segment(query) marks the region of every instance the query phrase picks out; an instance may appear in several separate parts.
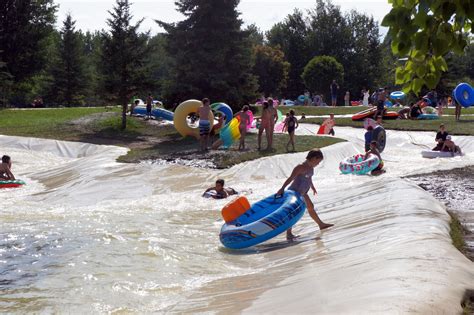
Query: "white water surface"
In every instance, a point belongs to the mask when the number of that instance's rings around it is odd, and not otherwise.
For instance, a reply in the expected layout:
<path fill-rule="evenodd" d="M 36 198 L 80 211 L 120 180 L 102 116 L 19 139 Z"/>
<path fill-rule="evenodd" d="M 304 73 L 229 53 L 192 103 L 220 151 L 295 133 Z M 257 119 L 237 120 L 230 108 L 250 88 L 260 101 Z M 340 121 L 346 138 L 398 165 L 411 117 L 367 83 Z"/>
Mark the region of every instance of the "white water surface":
<path fill-rule="evenodd" d="M 253 190 L 247 197 L 253 202 L 276 192 L 296 164 L 304 160 L 304 153 L 268 157 L 239 165 L 227 170 L 208 170 L 176 165 L 122 164 L 115 162 L 116 157 L 126 153 L 124 148 L 28 138 L 0 136 L 1 154 L 9 154 L 14 162 L 13 172 L 29 184 L 21 189 L 0 190 L 0 313 L 97 313 L 120 312 L 144 313 L 157 312 L 182 313 L 296 313 L 300 314 L 433 313 L 453 314 L 461 312 L 461 300 L 465 290 L 474 288 L 474 265 L 451 245 L 447 214 L 443 205 L 421 189 L 400 177 L 407 175 L 474 164 L 474 137 L 452 137 L 468 153 L 462 157 L 428 160 L 421 157 L 420 151 L 434 145 L 434 133 L 388 131 L 388 145 L 383 155 L 388 173 L 378 177 L 341 175 L 338 170 L 339 160 L 363 149 L 363 129 L 336 128 L 336 135 L 351 141 L 322 149 L 326 159 L 316 168 L 314 180 L 319 193 L 312 198 L 322 219 L 336 226 L 321 232 L 307 214 L 295 227 L 295 232 L 302 235 L 301 242 L 287 243 L 283 235 L 254 248 L 238 252 L 227 251 L 220 245 L 218 235 L 222 222 L 220 211 L 225 202 L 200 198 L 202 191 L 220 177 L 237 190 Z M 315 134 L 318 126 L 301 124 L 298 134 Z"/>

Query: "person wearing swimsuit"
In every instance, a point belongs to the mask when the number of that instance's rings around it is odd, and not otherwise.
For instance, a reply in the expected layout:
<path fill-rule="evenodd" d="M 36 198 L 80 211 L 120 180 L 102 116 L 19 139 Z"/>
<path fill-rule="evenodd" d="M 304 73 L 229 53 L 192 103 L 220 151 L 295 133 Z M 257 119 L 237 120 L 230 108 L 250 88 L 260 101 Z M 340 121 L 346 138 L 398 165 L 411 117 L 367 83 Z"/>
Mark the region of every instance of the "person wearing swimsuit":
<path fill-rule="evenodd" d="M 245 104 L 242 109 L 236 116 L 239 116 L 240 122 L 239 127 L 240 135 L 239 151 L 244 150 L 245 150 L 245 139 L 247 131 L 247 126 L 250 125 L 250 118 L 247 112 L 249 110 L 249 106 Z"/>
<path fill-rule="evenodd" d="M 314 205 L 309 196 L 308 193 L 311 188 L 315 196 L 317 192 L 312 181 L 312 177 L 314 173 L 314 168 L 324 159 L 322 152 L 318 149 L 314 149 L 308 152 L 305 162 L 296 166 L 289 177 L 277 193 L 277 195 L 282 195 L 286 187 L 291 183 L 290 187 L 288 189 L 299 193 L 303 196 L 309 213 L 311 217 L 318 225 L 321 231 L 334 225 L 325 223 L 319 218 L 319 217 L 315 211 Z M 292 240 L 298 237 L 292 234 L 292 228 L 287 230 L 287 240 Z"/>
<path fill-rule="evenodd" d="M 258 132 L 258 150 L 261 150 L 261 146 L 262 136 L 263 132 L 265 131 L 267 139 L 267 149 L 268 147 L 268 140 L 270 124 L 270 114 L 269 105 L 267 101 L 264 101 L 263 104 L 262 115 L 260 120 L 260 124 Z"/>
<path fill-rule="evenodd" d="M 289 152 L 289 146 L 291 143 L 293 150 L 294 153 L 295 149 L 295 129 L 298 128 L 298 122 L 295 116 L 295 114 L 294 110 L 290 110 L 289 115 L 286 119 L 285 122 L 284 128 L 285 130 L 285 127 L 288 132 L 289 136 L 289 140 L 286 146 L 287 152 Z"/>
<path fill-rule="evenodd" d="M 209 136 L 211 130 L 210 119 L 211 108 L 210 107 L 210 101 L 207 97 L 202 100 L 203 105 L 201 105 L 198 109 L 199 119 L 200 147 L 201 151 L 206 151 L 208 150 L 208 146 Z"/>
<path fill-rule="evenodd" d="M 10 156 L 4 155 L 1 160 L 2 161 L 0 164 L 0 180 L 15 180 L 15 176 L 11 173 L 12 164 Z"/>

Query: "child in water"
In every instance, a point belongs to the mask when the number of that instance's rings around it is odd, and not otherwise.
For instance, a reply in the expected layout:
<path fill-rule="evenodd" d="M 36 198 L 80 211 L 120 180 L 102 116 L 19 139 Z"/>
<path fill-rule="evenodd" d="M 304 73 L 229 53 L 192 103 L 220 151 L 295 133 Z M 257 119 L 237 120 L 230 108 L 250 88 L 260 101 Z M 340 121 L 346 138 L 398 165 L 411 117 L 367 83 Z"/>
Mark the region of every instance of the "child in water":
<path fill-rule="evenodd" d="M 208 195 L 214 199 L 223 199 L 228 197 L 229 196 L 234 195 L 239 193 L 234 189 L 232 188 L 226 188 L 224 187 L 225 181 L 222 179 L 218 179 L 216 182 L 214 187 L 211 187 L 207 189 L 203 195 L 205 197 L 209 196 L 206 194 L 213 190 L 217 193 L 213 194 Z"/>
<path fill-rule="evenodd" d="M 384 164 L 380 153 L 377 148 L 377 141 L 373 140 L 370 143 L 370 150 L 366 152 L 366 154 L 364 160 L 368 159 L 371 154 L 375 155 L 379 158 L 380 162 L 378 166 L 371 172 L 371 175 L 379 175 L 386 172 L 383 169 Z"/>
<path fill-rule="evenodd" d="M 11 171 L 12 164 L 11 159 L 9 156 L 5 155 L 3 156 L 2 157 L 2 162 L 0 165 L 0 180 L 15 180 L 15 178 Z"/>
<path fill-rule="evenodd" d="M 312 181 L 312 177 L 314 173 L 314 168 L 324 159 L 322 152 L 318 149 L 314 149 L 308 152 L 305 162 L 296 166 L 289 178 L 284 183 L 280 190 L 277 193 L 277 195 L 282 195 L 286 187 L 291 184 L 288 189 L 299 193 L 303 196 L 309 213 L 311 217 L 318 225 L 321 231 L 334 225 L 332 224 L 323 223 L 315 211 L 314 205 L 308 194 L 308 193 L 311 188 L 315 196 L 317 192 Z M 292 233 L 292 228 L 287 230 L 287 240 L 292 240 L 298 237 Z"/>

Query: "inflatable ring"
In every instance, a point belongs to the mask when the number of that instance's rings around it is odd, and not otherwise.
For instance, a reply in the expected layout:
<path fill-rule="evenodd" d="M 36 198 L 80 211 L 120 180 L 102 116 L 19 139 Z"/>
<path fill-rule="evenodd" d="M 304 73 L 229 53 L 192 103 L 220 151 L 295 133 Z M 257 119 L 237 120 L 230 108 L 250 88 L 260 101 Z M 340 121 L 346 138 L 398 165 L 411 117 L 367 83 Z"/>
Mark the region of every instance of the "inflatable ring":
<path fill-rule="evenodd" d="M 378 127 L 375 127 L 372 133 L 372 139 L 376 141 L 377 141 L 377 149 L 378 149 L 380 153 L 384 151 L 386 144 L 386 133 L 384 128 L 380 126 L 376 126 Z"/>
<path fill-rule="evenodd" d="M 25 182 L 21 180 L 0 180 L 0 189 L 5 188 L 17 188 L 22 186 L 25 185 Z"/>
<path fill-rule="evenodd" d="M 416 118 L 419 120 L 434 120 L 439 119 L 439 116 L 437 114 L 433 113 L 431 114 L 421 114 Z"/>
<path fill-rule="evenodd" d="M 469 107 L 473 105 L 474 105 L 474 90 L 469 84 L 465 83 L 461 83 L 454 89 L 453 94 L 454 97 L 457 102 L 464 107 Z"/>
<path fill-rule="evenodd" d="M 404 92 L 400 91 L 395 91 L 391 93 L 390 96 L 391 99 L 398 100 L 404 99 L 406 95 Z"/>
<path fill-rule="evenodd" d="M 384 102 L 384 105 L 387 107 L 393 107 L 393 103 L 391 101 L 387 100 Z"/>
<path fill-rule="evenodd" d="M 302 103 L 304 103 L 306 99 L 307 98 L 303 95 L 301 95 L 298 97 L 298 101 Z"/>
<path fill-rule="evenodd" d="M 249 110 L 246 112 L 249 117 L 249 124 L 247 124 L 247 130 L 250 130 L 252 128 L 254 120 L 254 116 L 251 110 Z"/>
<path fill-rule="evenodd" d="M 222 139 L 223 147 L 227 149 L 228 148 L 232 145 L 235 140 L 240 139 L 240 129 L 239 131 L 240 122 L 239 115 L 231 120 L 231 122 L 221 129 L 219 134 L 221 141 Z"/>
<path fill-rule="evenodd" d="M 226 223 L 222 226 L 219 237 L 221 242 L 225 247 L 233 249 L 241 249 L 256 245 L 272 238 L 284 232 L 295 224 L 304 214 L 306 207 L 304 199 L 299 193 L 289 190 L 287 190 L 280 196 L 273 195 L 261 200 L 254 204 L 247 210 L 234 220 Z M 242 206 L 237 205 L 238 208 L 242 208 Z M 226 207 L 232 207 L 231 204 Z"/>
<path fill-rule="evenodd" d="M 212 104 L 211 105 L 211 109 L 214 111 L 225 115 L 225 125 L 229 123 L 233 118 L 233 112 L 230 106 L 224 103 L 214 103 Z"/>
<path fill-rule="evenodd" d="M 365 155 L 361 154 L 356 155 L 351 157 L 346 158 L 342 161 L 340 163 L 339 167 L 340 171 L 344 174 L 349 174 L 364 175 L 370 172 L 379 166 L 380 162 L 379 158 L 373 154 L 370 155 L 367 160 L 364 160 Z"/>
<path fill-rule="evenodd" d="M 176 109 L 174 115 L 174 126 L 177 131 L 184 137 L 188 136 L 192 136 L 198 139 L 200 138 L 199 131 L 199 127 L 192 127 L 188 125 L 187 120 L 188 116 L 193 113 L 197 113 L 199 107 L 202 106 L 202 102 L 197 100 L 187 100 L 179 105 Z M 211 110 L 210 115 L 210 129 L 211 131 L 214 123 L 214 116 Z"/>

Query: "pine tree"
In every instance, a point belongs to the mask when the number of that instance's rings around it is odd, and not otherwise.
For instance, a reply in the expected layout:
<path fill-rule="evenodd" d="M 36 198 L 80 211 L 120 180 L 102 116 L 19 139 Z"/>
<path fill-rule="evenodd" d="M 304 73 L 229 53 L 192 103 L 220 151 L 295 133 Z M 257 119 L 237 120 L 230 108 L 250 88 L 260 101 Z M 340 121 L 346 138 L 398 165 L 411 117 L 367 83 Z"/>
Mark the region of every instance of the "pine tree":
<path fill-rule="evenodd" d="M 54 64 L 52 72 L 54 80 L 52 88 L 55 92 L 57 102 L 66 104 L 68 106 L 75 104 L 83 104 L 84 95 L 87 81 L 85 73 L 84 60 L 84 50 L 82 40 L 79 33 L 75 31 L 75 22 L 69 13 L 63 24 L 60 34 L 61 38 L 58 49 L 58 61 Z"/>
<path fill-rule="evenodd" d="M 0 3 L 0 58 L 6 63 L 8 72 L 12 75 L 15 83 L 18 83 L 27 79 L 44 69 L 46 61 L 48 57 L 44 50 L 47 43 L 47 38 L 54 28 L 56 7 L 52 0 L 2 0 Z"/>
<path fill-rule="evenodd" d="M 156 21 L 167 30 L 167 52 L 174 57 L 173 79 L 166 96 L 174 100 L 208 97 L 215 101 L 224 101 L 235 107 L 252 100 L 256 97 L 257 80 L 252 73 L 252 56 L 251 45 L 248 32 L 242 30 L 242 21 L 236 8 L 240 0 L 178 0 L 176 3 L 179 11 L 185 15 L 186 19 L 176 24 L 169 24 Z"/>
<path fill-rule="evenodd" d="M 149 77 L 148 70 L 145 66 L 149 53 L 149 48 L 147 44 L 149 33 L 139 34 L 138 29 L 143 20 L 143 18 L 134 25 L 131 24 L 132 16 L 130 12 L 130 4 L 128 0 L 116 0 L 116 5 L 112 11 L 108 11 L 112 18 L 107 19 L 107 23 L 110 28 L 110 32 L 103 32 L 103 41 L 101 61 L 102 79 L 105 90 L 110 94 L 111 98 L 119 101 L 122 106 L 122 121 L 121 128 L 126 129 L 126 116 L 128 100 L 138 91 L 149 86 L 147 79 Z"/>

